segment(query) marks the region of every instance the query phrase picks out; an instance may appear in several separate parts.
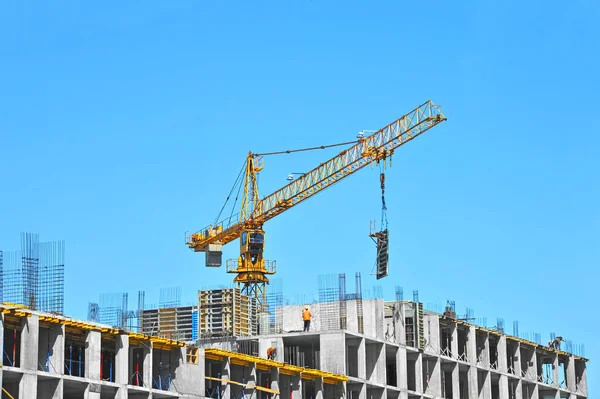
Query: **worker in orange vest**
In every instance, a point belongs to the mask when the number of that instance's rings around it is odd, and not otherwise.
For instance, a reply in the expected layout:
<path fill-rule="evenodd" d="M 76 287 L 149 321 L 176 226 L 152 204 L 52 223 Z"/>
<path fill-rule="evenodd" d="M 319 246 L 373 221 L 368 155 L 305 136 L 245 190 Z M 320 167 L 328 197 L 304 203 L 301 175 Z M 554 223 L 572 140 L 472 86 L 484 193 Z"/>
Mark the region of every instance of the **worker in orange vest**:
<path fill-rule="evenodd" d="M 267 358 L 270 360 L 274 360 L 275 358 L 276 352 L 276 348 L 272 346 L 270 346 L 267 350 Z"/>
<path fill-rule="evenodd" d="M 304 323 L 304 330 L 302 330 L 306 332 L 309 331 L 310 327 L 311 317 L 312 315 L 308 307 L 305 307 L 303 313 L 302 311 L 302 316 Z"/>

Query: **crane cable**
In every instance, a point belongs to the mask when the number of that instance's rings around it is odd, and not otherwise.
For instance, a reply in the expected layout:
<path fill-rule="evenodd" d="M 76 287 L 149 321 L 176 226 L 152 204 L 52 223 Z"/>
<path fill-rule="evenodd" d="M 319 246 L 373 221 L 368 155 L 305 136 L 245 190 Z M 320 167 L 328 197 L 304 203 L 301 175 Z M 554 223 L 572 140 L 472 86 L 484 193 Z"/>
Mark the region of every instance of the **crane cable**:
<path fill-rule="evenodd" d="M 339 146 L 347 145 L 351 144 L 355 144 L 359 142 L 359 140 L 353 140 L 355 141 L 344 142 L 342 143 L 326 145 L 306 148 L 300 149 L 280 151 L 264 153 L 259 154 L 255 154 L 255 156 L 264 156 L 271 155 L 288 154 L 298 152 L 309 151 L 334 147 Z"/>
<path fill-rule="evenodd" d="M 380 183 L 382 195 L 382 208 L 381 227 L 382 231 L 387 229 L 388 224 L 387 215 L 387 207 L 385 199 L 385 173 L 383 168 L 382 167 L 380 174 Z"/>
<path fill-rule="evenodd" d="M 241 177 L 245 169 L 247 160 L 246 162 L 245 160 L 240 171 L 222 207 L 214 222 L 215 226 L 219 221 L 219 219 L 229 200 L 236 186 L 240 180 Z M 236 195 L 236 203 L 238 198 Z M 238 190 L 238 196 L 239 194 L 239 188 Z M 234 206 L 235 208 L 235 204 L 234 202 Z M 233 211 L 232 209 L 232 213 L 233 215 Z M 231 220 L 231 215 L 230 218 Z"/>

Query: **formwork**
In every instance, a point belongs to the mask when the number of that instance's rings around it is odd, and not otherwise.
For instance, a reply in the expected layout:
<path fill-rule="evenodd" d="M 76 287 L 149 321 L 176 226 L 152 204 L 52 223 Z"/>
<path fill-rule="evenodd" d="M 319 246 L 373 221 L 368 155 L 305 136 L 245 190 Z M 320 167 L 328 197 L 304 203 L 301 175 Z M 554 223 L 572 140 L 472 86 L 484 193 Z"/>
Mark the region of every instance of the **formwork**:
<path fill-rule="evenodd" d="M 141 313 L 141 333 L 151 336 L 157 336 L 169 339 L 188 342 L 196 339 L 197 335 L 196 324 L 193 319 L 197 317 L 198 306 L 185 306 L 183 307 L 174 307 L 143 310 Z"/>
<path fill-rule="evenodd" d="M 203 290 L 198 292 L 199 304 L 199 336 L 202 338 L 207 338 L 215 336 L 245 336 L 257 334 L 257 304 L 256 299 L 242 294 L 240 288 L 224 288 L 226 289 Z"/>

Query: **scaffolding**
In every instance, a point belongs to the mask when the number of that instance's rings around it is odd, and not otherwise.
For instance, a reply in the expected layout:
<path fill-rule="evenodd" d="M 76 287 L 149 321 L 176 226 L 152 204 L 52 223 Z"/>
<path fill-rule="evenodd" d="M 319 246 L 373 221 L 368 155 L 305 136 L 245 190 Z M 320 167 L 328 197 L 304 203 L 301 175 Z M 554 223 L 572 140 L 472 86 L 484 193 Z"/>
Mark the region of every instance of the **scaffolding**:
<path fill-rule="evenodd" d="M 269 328 L 270 332 L 275 334 L 283 332 L 283 314 L 282 307 L 284 303 L 282 285 L 281 279 L 272 279 L 269 284 L 270 288 L 267 294 L 267 310 L 269 314 Z"/>
<path fill-rule="evenodd" d="M 1 291 L 0 296 L 2 301 L 22 305 L 32 309 L 58 314 L 62 314 L 64 310 L 64 259 L 65 245 L 64 241 L 40 242 L 38 233 L 21 233 L 21 250 L 4 252 L 0 264 L 0 283 Z"/>

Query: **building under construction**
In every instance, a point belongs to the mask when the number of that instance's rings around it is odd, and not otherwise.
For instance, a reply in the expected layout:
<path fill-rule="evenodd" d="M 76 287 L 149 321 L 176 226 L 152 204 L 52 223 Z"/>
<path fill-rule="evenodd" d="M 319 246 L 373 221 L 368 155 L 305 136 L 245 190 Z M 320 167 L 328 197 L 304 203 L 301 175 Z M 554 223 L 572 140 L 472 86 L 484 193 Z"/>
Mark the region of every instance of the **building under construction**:
<path fill-rule="evenodd" d="M 204 398 L 331 398 L 378 399 L 413 398 L 496 399 L 587 398 L 587 359 L 564 349 L 557 349 L 457 318 L 452 311 L 441 314 L 426 310 L 420 301 L 397 299 L 393 301 L 347 294 L 332 301 L 320 301 L 309 305 L 314 316 L 310 331 L 302 332 L 301 312 L 304 305 L 283 305 L 277 310 L 279 330 L 251 328 L 245 334 L 233 335 L 234 330 L 223 328 L 220 334 L 202 335 L 208 325 L 198 324 L 198 339 L 182 341 L 117 328 L 99 323 L 76 320 L 60 315 L 7 305 L 0 306 L 3 365 L 1 373 L 3 398 Z M 275 347 L 274 358 L 267 359 L 267 350 Z M 230 302 L 222 300 L 222 307 L 228 307 Z M 224 289 L 223 295 L 231 294 L 231 289 Z M 233 313 L 246 311 L 233 307 Z"/>

